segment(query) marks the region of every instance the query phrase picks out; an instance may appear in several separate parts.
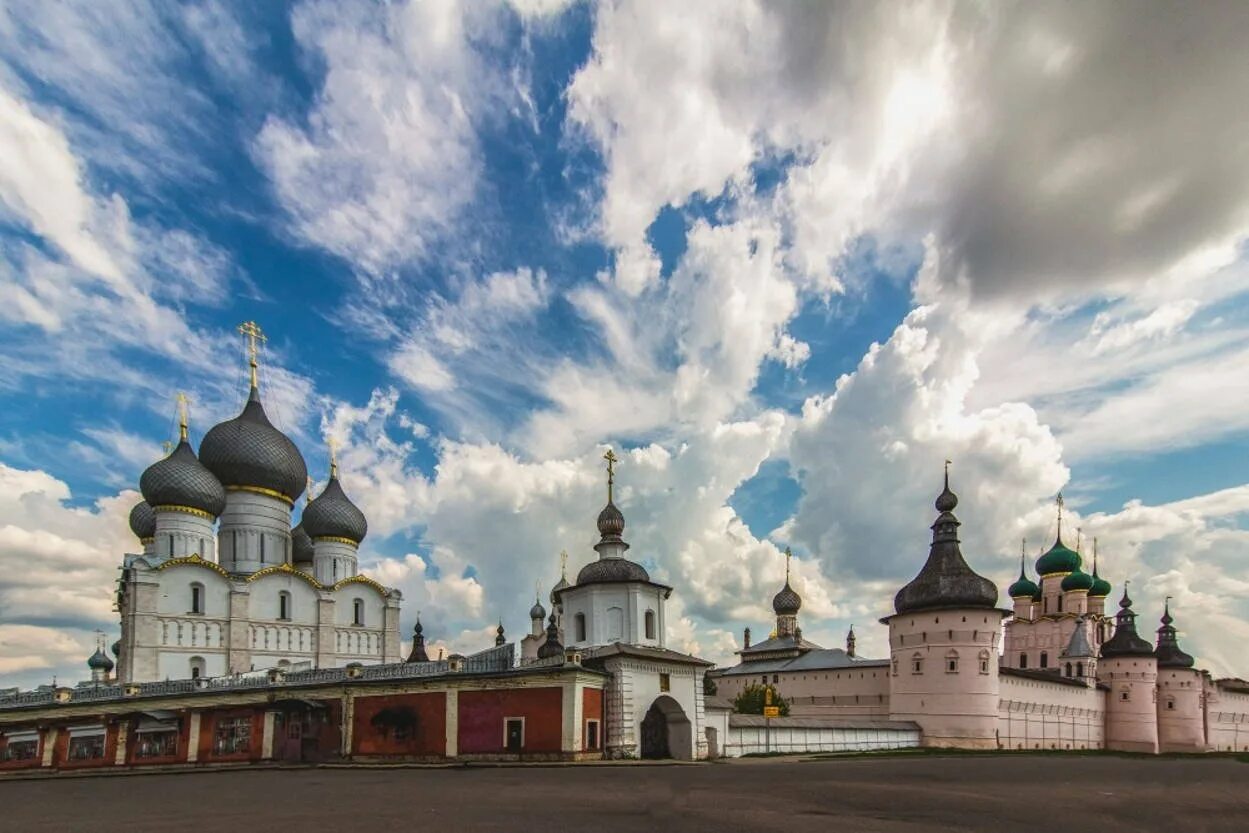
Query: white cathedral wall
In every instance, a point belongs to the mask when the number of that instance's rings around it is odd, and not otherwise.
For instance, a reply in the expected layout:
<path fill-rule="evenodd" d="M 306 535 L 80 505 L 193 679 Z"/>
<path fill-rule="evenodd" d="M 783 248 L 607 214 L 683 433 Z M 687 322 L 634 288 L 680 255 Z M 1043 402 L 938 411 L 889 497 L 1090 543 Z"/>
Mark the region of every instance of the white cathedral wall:
<path fill-rule="evenodd" d="M 153 573 L 159 586 L 157 599 L 156 612 L 164 616 L 185 616 L 192 613 L 192 585 L 199 585 L 203 590 L 203 615 L 207 617 L 227 617 L 229 608 L 230 581 L 211 568 L 189 566 L 177 566 Z"/>
<path fill-rule="evenodd" d="M 1000 677 L 1000 703 L 998 727 L 998 742 L 1002 749 L 1099 749 L 1104 747 L 1105 692 L 1093 687 L 1078 688 L 1061 683 L 1021 678 L 1002 673 Z"/>
<path fill-rule="evenodd" d="M 594 584 L 570 589 L 561 594 L 564 620 L 564 634 L 569 646 L 580 647 L 609 644 L 617 641 L 629 644 L 665 647 L 664 590 L 641 583 L 622 583 L 617 584 Z M 645 616 L 649 610 L 655 614 L 654 637 L 647 638 L 645 630 Z M 584 615 L 586 622 L 586 639 L 577 639 L 576 626 L 578 613 Z"/>
<path fill-rule="evenodd" d="M 317 601 L 320 593 L 301 577 L 283 572 L 276 572 L 262 576 L 249 583 L 250 604 L 249 615 L 252 622 L 267 621 L 280 622 L 281 602 L 281 593 L 288 593 L 290 599 L 288 622 L 298 624 L 315 625 L 317 621 Z"/>

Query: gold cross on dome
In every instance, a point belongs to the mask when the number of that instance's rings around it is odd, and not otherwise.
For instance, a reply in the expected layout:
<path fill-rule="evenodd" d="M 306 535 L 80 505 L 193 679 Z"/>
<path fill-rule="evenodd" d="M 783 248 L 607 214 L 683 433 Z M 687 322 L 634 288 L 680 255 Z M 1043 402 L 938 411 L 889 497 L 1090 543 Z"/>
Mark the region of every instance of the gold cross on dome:
<path fill-rule="evenodd" d="M 561 550 L 560 556 L 561 568 L 561 578 L 566 578 L 566 567 L 568 558 L 568 554 L 565 550 Z"/>
<path fill-rule="evenodd" d="M 613 450 L 609 447 L 603 457 L 607 462 L 608 484 L 608 503 L 612 502 L 613 495 L 614 473 L 614 466 L 619 460 L 614 454 Z"/>
<path fill-rule="evenodd" d="M 258 344 L 266 342 L 267 338 L 257 323 L 253 321 L 246 321 L 238 326 L 237 331 L 247 339 L 248 346 L 250 373 L 250 379 L 252 387 L 258 387 L 257 375 L 258 359 Z"/>
<path fill-rule="evenodd" d="M 330 471 L 331 477 L 337 477 L 337 452 L 338 444 L 336 439 L 332 436 L 327 439 L 330 455 Z"/>
<path fill-rule="evenodd" d="M 179 422 L 180 440 L 185 442 L 188 438 L 188 426 L 189 422 L 188 411 L 189 400 L 184 392 L 179 391 L 176 398 L 179 412 Z"/>
<path fill-rule="evenodd" d="M 790 567 L 792 556 L 792 552 L 789 546 L 787 546 L 785 551 L 786 563 L 786 584 L 788 584 L 790 579 Z"/>

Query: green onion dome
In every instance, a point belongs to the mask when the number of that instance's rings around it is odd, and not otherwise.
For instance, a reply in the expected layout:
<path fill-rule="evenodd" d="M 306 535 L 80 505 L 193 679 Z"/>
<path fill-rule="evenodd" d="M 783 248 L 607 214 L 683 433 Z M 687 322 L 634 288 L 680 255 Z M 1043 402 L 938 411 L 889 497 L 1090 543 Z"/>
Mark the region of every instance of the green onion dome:
<path fill-rule="evenodd" d="M 1023 562 L 1023 556 L 1021 552 L 1021 569 L 1019 579 L 1009 586 L 1008 590 L 1008 594 L 1012 599 L 1025 598 L 1023 597 L 1031 598 L 1039 595 L 1040 590 L 1037 584 L 1027 577 Z"/>
<path fill-rule="evenodd" d="M 1078 569 L 1065 576 L 1062 581 L 1061 588 L 1064 592 L 1081 590 L 1090 591 L 1094 584 L 1094 580 L 1092 576 Z"/>
<path fill-rule="evenodd" d="M 1055 574 L 1072 573 L 1080 569 L 1082 561 L 1079 554 L 1065 546 L 1059 536 L 1051 548 L 1036 561 L 1036 571 L 1042 577 Z"/>
<path fill-rule="evenodd" d="M 1092 575 L 1093 583 L 1089 591 L 1090 597 L 1107 597 L 1112 591 L 1112 587 L 1110 583 L 1099 576 L 1096 569 L 1096 567 Z"/>

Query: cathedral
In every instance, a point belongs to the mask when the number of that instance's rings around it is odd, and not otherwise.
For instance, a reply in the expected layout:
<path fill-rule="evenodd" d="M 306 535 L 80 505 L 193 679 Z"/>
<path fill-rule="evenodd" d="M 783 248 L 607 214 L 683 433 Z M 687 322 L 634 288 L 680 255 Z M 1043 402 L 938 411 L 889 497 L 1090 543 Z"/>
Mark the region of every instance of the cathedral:
<path fill-rule="evenodd" d="M 396 662 L 400 657 L 399 614 L 401 594 L 357 572 L 357 549 L 367 533 L 367 520 L 342 489 L 333 460 L 325 487 L 313 498 L 305 460 L 293 442 L 270 422 L 260 395 L 257 368 L 257 342 L 264 337 L 252 321 L 239 327 L 249 342 L 250 390 L 241 414 L 208 430 L 196 454 L 189 441 L 185 397 L 180 397 L 180 439 L 170 453 L 143 472 L 139 486 L 144 499 L 133 508 L 129 522 L 143 552 L 125 556 L 116 596 L 121 618 L 121 640 L 116 644 L 117 677 L 122 683 L 223 676 L 263 668 L 332 668 L 354 663 Z M 292 511 L 307 488 L 309 493 L 300 522 L 292 527 Z"/>
<path fill-rule="evenodd" d="M 314 498 L 302 454 L 265 414 L 257 373 L 258 326 L 241 326 L 249 342 L 250 390 L 241 414 L 208 430 L 197 452 L 190 444 L 185 400 L 180 402 L 180 442 L 142 474 L 130 525 L 143 551 L 124 555 L 116 593 L 122 632 L 109 657 L 102 637 L 86 664 L 91 678 L 76 685 L 0 690 L 0 774 L 11 770 L 248 764 L 253 762 L 506 760 L 519 761 L 667 758 L 691 760 L 765 752 L 809 752 L 937 747 L 976 749 L 1107 749 L 1150 753 L 1249 750 L 1249 682 L 1215 678 L 1182 649 L 1168 603 L 1153 643 L 1140 636 L 1126 588 L 1113 617 L 1105 610 L 1112 588 L 1099 574 L 1095 545 L 1091 573 L 1079 551 L 1063 544 L 1060 500 L 1056 541 L 1048 550 L 1008 588 L 1012 607 L 1000 607 L 997 585 L 974 571 L 962 554 L 948 465 L 924 566 L 893 598 L 893 612 L 879 620 L 888 632 L 889 655 L 862 657 L 852 627 L 843 647 L 825 648 L 805 638 L 799 623 L 802 599 L 789 574 L 772 600 L 776 628 L 756 643 L 747 628 L 735 666 L 722 668 L 668 646 L 667 603 L 676 591 L 629 557 L 625 516 L 615 501 L 616 456 L 606 452 L 606 502 L 597 516 L 595 554 L 569 581 L 564 554 L 559 581 L 529 609 L 530 631 L 515 645 L 499 623 L 493 644 L 467 655 L 429 658 L 419 617 L 405 658 L 399 638 L 400 593 L 358 573 L 357 550 L 369 526 L 340 483 L 332 447 L 327 483 Z M 734 696 L 761 684 L 780 697 L 788 713 L 737 714 Z M 310 495 L 293 527 L 291 517 L 306 489 Z"/>

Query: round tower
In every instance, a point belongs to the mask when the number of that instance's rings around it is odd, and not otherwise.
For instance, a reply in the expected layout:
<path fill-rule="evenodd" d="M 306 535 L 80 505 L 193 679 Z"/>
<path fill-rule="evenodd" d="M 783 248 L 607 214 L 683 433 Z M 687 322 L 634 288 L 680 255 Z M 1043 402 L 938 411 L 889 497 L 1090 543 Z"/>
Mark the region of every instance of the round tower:
<path fill-rule="evenodd" d="M 1156 706 L 1160 752 L 1205 752 L 1207 747 L 1202 698 L 1203 685 L 1201 672 L 1195 668 L 1195 659 L 1180 648 L 1167 597 L 1154 653 L 1158 664 L 1157 702 Z"/>
<path fill-rule="evenodd" d="M 997 650 L 1001 621 L 1007 612 L 996 608 L 998 592 L 994 583 L 972 571 L 962 556 L 959 545 L 956 495 L 950 490 L 947 467 L 945 487 L 935 504 L 939 515 L 932 526 L 933 536 L 928 559 L 918 575 L 895 595 L 895 614 L 881 621 L 889 626 L 892 667 L 890 681 L 890 718 L 919 723 L 924 746 L 971 748 L 996 748 L 1000 701 Z"/>
<path fill-rule="evenodd" d="M 179 394 L 180 438 L 178 444 L 169 455 L 144 471 L 140 479 L 140 490 L 152 513 L 150 526 L 144 525 L 136 530 L 136 512 L 141 525 L 145 520 L 139 506 L 132 510 L 131 519 L 132 531 L 151 532 L 151 543 L 144 543 L 145 552 L 165 559 L 197 555 L 206 560 L 214 560 L 216 555 L 215 522 L 225 507 L 226 495 L 220 482 L 199 460 L 189 444 L 186 398 Z"/>
<path fill-rule="evenodd" d="M 1126 587 L 1119 605 L 1114 635 L 1102 645 L 1097 679 L 1110 688 L 1106 701 L 1106 722 L 1105 745 L 1108 750 L 1140 752 L 1156 754 L 1158 750 L 1158 727 L 1156 703 L 1158 674 L 1158 661 L 1151 645 L 1137 634 L 1134 614 Z"/>
<path fill-rule="evenodd" d="M 330 585 L 357 574 L 357 553 L 359 545 L 367 533 L 367 522 L 364 515 L 347 497 L 338 479 L 336 459 L 332 455 L 329 481 L 322 493 L 310 502 L 304 510 L 300 525 L 313 543 L 314 576 L 321 584 Z"/>
<path fill-rule="evenodd" d="M 294 502 L 304 490 L 307 476 L 306 464 L 292 441 L 272 425 L 261 402 L 258 384 L 257 344 L 265 338 L 254 322 L 247 322 L 238 329 L 249 341 L 250 388 L 248 400 L 239 416 L 215 426 L 206 434 L 200 448 L 200 459 L 226 489 L 225 507 L 220 517 L 219 540 L 221 566 L 232 573 L 253 573 L 261 568 L 291 562 L 291 513 Z"/>

